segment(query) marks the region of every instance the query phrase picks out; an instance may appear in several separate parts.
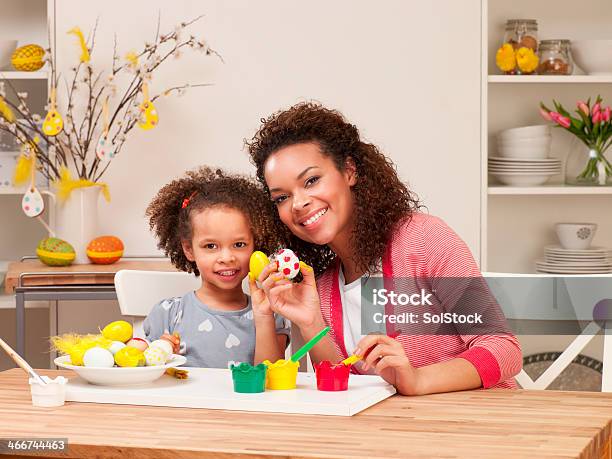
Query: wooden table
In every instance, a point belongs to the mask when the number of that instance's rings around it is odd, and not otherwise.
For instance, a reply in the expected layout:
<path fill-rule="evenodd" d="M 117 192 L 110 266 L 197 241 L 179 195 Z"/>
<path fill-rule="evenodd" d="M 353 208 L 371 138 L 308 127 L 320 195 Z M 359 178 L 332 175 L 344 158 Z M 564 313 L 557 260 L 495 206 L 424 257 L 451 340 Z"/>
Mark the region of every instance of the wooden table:
<path fill-rule="evenodd" d="M 147 260 L 127 260 L 123 259 L 115 263 L 108 265 L 85 264 L 62 267 L 52 267 L 44 265 L 38 259 L 10 263 L 5 280 L 5 291 L 10 294 L 14 293 L 16 300 L 16 331 L 17 343 L 16 350 L 20 355 L 25 356 L 25 302 L 29 300 L 55 301 L 68 300 L 112 300 L 116 299 L 114 284 L 114 277 L 117 272 L 124 269 L 158 271 L 172 271 L 176 270 L 167 259 Z"/>
<path fill-rule="evenodd" d="M 69 402 L 60 408 L 36 408 L 32 406 L 25 374 L 20 370 L 14 369 L 0 373 L 0 438 L 45 437 L 68 437 L 69 446 L 68 457 L 194 458 L 198 457 L 247 458 L 277 457 L 288 458 L 374 458 L 385 457 L 408 458 L 415 457 L 524 458 L 609 458 L 612 453 L 612 395 L 603 393 L 509 390 L 472 391 L 416 397 L 394 396 L 350 418 L 139 406 L 78 403 Z M 42 374 L 71 376 L 70 372 L 41 370 Z"/>

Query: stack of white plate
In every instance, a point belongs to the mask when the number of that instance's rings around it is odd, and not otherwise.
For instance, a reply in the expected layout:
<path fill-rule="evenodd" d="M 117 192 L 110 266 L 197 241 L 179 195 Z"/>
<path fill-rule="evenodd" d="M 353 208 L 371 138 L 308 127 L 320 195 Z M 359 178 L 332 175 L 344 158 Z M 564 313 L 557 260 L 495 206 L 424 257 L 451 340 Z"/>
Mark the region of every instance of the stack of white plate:
<path fill-rule="evenodd" d="M 599 274 L 612 273 L 612 252 L 609 248 L 601 247 L 592 247 L 584 250 L 570 249 L 565 249 L 559 246 L 547 246 L 545 249 L 545 259 L 536 261 L 536 271 L 541 273 L 564 274 Z"/>
<path fill-rule="evenodd" d="M 498 147 L 499 157 L 489 157 L 489 172 L 503 184 L 514 186 L 535 186 L 543 184 L 552 176 L 561 173 L 561 161 L 549 158 L 552 137 L 550 131 L 550 126 L 544 125 L 535 125 L 505 130 L 498 133 Z"/>
<path fill-rule="evenodd" d="M 535 186 L 543 184 L 552 176 L 561 173 L 561 161 L 556 159 L 514 159 L 499 157 L 490 157 L 488 161 L 488 166 L 490 174 L 494 176 L 501 182 L 507 185 L 518 186 Z"/>

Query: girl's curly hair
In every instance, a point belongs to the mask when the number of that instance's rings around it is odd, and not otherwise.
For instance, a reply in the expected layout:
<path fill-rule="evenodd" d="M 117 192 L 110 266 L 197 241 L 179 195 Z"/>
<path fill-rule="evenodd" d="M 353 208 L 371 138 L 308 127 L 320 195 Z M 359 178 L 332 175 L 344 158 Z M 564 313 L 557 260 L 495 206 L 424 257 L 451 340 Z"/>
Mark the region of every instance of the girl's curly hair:
<path fill-rule="evenodd" d="M 158 240 L 158 248 L 162 249 L 177 269 L 199 275 L 199 271 L 195 262 L 189 261 L 183 251 L 181 241 L 192 241 L 192 235 L 191 216 L 208 208 L 219 206 L 226 206 L 241 211 L 248 220 L 254 239 L 255 248 L 270 254 L 281 245 L 274 217 L 275 210 L 273 205 L 260 184 L 253 179 L 245 176 L 228 174 L 218 169 L 214 170 L 208 167 L 203 167 L 187 172 L 184 176 L 169 183 L 160 190 L 147 208 L 145 214 L 149 219 L 149 225 Z"/>
<path fill-rule="evenodd" d="M 269 195 L 269 189 L 265 183 L 264 171 L 266 160 L 274 153 L 283 147 L 303 143 L 316 143 L 323 154 L 331 158 L 340 172 L 345 169 L 347 159 L 351 158 L 356 165 L 357 182 L 352 188 L 356 217 L 351 239 L 355 261 L 360 269 L 369 274 L 375 273 L 379 268 L 379 261 L 383 256 L 394 227 L 401 220 L 408 218 L 421 207 L 418 199 L 398 177 L 395 166 L 392 161 L 379 151 L 375 145 L 362 141 L 357 127 L 349 123 L 340 112 L 326 108 L 317 103 L 303 102 L 273 114 L 268 119 L 262 119 L 262 126 L 250 141 L 245 141 L 253 163 L 257 169 L 257 177 Z M 275 218 L 277 226 L 285 228 L 284 236 L 295 251 L 320 274 L 330 265 L 335 255 L 328 246 L 322 246 L 306 242 L 293 235 L 282 223 L 276 211 Z"/>

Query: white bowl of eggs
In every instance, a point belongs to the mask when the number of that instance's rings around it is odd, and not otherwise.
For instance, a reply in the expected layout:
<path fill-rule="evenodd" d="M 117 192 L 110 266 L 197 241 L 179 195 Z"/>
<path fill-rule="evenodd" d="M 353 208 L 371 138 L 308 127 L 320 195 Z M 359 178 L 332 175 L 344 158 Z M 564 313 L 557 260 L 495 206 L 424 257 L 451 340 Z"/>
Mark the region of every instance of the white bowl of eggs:
<path fill-rule="evenodd" d="M 187 362 L 184 356 L 173 354 L 165 364 L 161 365 L 130 367 L 100 366 L 79 366 L 71 364 L 71 360 L 69 355 L 57 357 L 54 361 L 55 365 L 62 368 L 73 370 L 77 375 L 91 384 L 107 386 L 116 386 L 139 385 L 150 383 L 158 379 L 165 373 L 167 369 L 183 365 Z M 100 352 L 95 358 L 105 359 Z"/>
<path fill-rule="evenodd" d="M 92 384 L 110 386 L 138 385 L 150 383 L 161 377 L 167 369 L 186 364 L 186 357 L 172 353 L 172 345 L 166 340 L 157 340 L 150 344 L 145 340 L 138 338 L 132 338 L 126 344 L 119 341 L 112 341 L 109 347 L 95 346 L 87 349 L 77 363 L 70 354 L 56 358 L 54 362 L 58 367 L 73 370 L 83 379 Z"/>

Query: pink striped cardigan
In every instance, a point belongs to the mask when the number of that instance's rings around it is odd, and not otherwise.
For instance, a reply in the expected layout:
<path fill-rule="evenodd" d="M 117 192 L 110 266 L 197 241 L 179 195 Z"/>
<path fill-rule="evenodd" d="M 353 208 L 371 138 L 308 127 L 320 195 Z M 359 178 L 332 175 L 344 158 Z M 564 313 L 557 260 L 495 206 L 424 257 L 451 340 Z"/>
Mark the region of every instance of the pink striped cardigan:
<path fill-rule="evenodd" d="M 421 213 L 414 213 L 411 218 L 399 223 L 388 246 L 383 261 L 383 274 L 385 278 L 400 277 L 475 277 L 481 274 L 468 248 L 462 239 L 439 218 Z M 517 388 L 513 378 L 522 368 L 522 357 L 519 343 L 514 335 L 400 335 L 397 339 L 401 342 L 412 366 L 419 367 L 459 357 L 468 360 L 478 371 L 484 388 Z M 330 334 L 338 351 L 344 358 L 348 357 L 344 344 L 343 333 L 342 307 L 338 277 L 340 263 L 338 259 L 317 280 L 323 318 L 331 328 Z"/>

